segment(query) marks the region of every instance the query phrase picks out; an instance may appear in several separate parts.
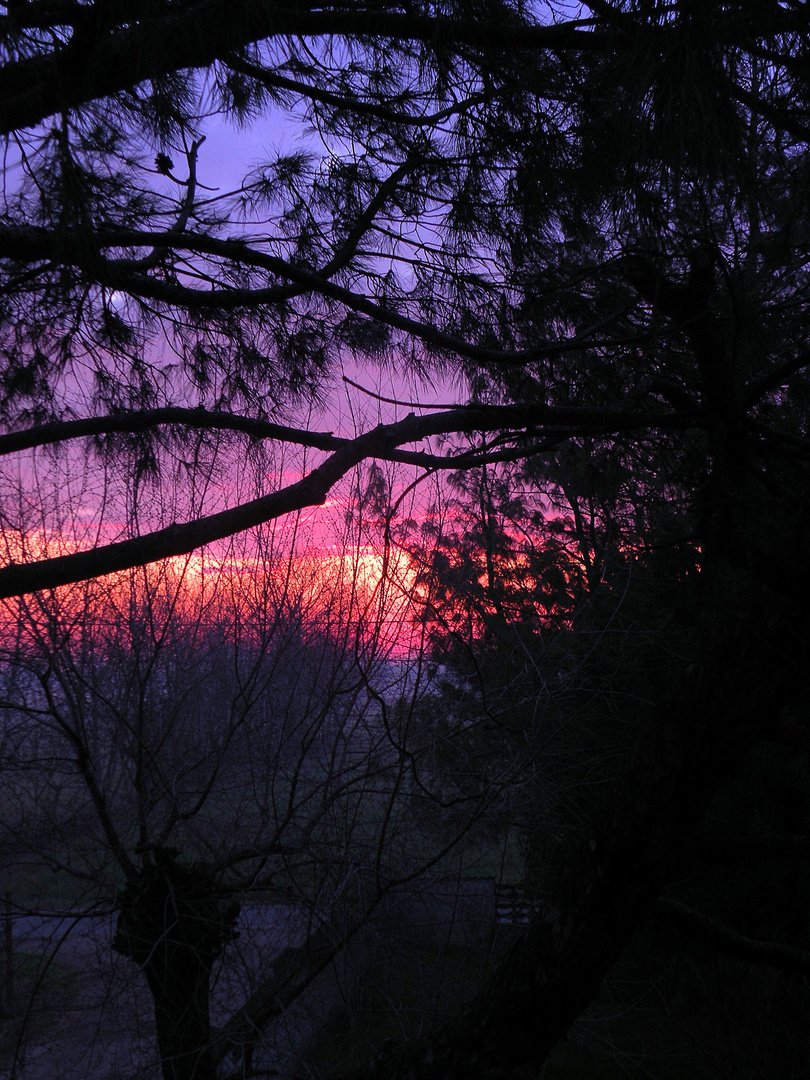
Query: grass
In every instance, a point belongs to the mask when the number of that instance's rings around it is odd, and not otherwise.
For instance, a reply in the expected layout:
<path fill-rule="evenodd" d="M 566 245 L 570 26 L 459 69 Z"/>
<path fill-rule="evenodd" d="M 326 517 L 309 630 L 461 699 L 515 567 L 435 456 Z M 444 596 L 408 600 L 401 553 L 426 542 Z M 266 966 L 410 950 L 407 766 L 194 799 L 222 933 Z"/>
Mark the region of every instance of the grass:
<path fill-rule="evenodd" d="M 20 1042 L 47 1031 L 53 1022 L 54 1015 L 67 1008 L 73 1000 L 78 972 L 61 964 L 45 955 L 18 950 L 13 958 L 13 997 L 10 1003 L 6 1000 L 6 974 L 4 965 L 2 971 L 3 1008 L 0 1012 L 0 1056 L 5 1057 L 15 1053 Z"/>

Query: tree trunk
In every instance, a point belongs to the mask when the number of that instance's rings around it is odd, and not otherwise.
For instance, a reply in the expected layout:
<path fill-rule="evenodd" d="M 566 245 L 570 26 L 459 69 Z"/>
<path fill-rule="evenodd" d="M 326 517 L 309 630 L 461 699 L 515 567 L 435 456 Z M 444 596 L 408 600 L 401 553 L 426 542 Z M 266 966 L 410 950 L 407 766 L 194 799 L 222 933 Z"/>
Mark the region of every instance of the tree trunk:
<path fill-rule="evenodd" d="M 138 878 L 128 884 L 119 895 L 119 919 L 113 947 L 140 965 L 153 998 L 159 1051 L 164 1080 L 216 1080 L 209 1009 L 210 978 L 213 964 L 225 943 L 233 938 L 239 904 L 220 902 L 213 877 L 204 867 L 177 864 L 173 852 L 157 850 L 154 862 L 144 866 Z"/>

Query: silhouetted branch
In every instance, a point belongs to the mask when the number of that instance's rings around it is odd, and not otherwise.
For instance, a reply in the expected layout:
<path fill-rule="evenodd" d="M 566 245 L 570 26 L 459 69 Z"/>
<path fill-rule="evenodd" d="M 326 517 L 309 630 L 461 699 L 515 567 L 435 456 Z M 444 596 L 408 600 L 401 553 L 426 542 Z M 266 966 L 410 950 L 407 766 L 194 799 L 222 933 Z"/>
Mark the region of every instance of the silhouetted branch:
<path fill-rule="evenodd" d="M 113 415 L 52 422 L 0 435 L 0 456 L 86 437 L 96 437 L 119 433 L 139 433 L 167 425 L 192 429 L 233 431 L 258 439 L 270 439 L 328 451 L 338 449 L 348 441 L 330 433 L 298 428 L 219 410 L 211 411 L 200 408 L 165 407 Z"/>
<path fill-rule="evenodd" d="M 197 548 L 310 506 L 322 505 L 332 487 L 356 465 L 369 458 L 404 461 L 433 468 L 459 465 L 458 458 L 438 459 L 433 455 L 420 455 L 399 450 L 402 445 L 437 435 L 458 434 L 518 428 L 535 437 L 542 431 L 547 436 L 556 430 L 559 438 L 586 431 L 592 434 L 665 427 L 681 428 L 695 423 L 692 417 L 621 412 L 609 409 L 530 406 L 472 406 L 425 416 L 410 415 L 391 425 L 380 425 L 355 439 L 342 441 L 331 457 L 294 484 L 218 513 L 97 548 L 25 564 L 11 563 L 0 570 L 0 599 L 51 588 L 131 568 L 168 557 L 187 554 Z M 134 430 L 126 418 L 66 422 L 73 436 L 102 433 L 106 421 L 111 431 Z M 200 427 L 235 427 L 233 416 L 218 424 L 218 414 L 199 410 L 178 410 L 183 420 Z M 46 424 L 46 435 L 37 441 L 25 440 L 25 432 L 4 437 L 11 440 L 19 436 L 15 449 L 59 441 L 57 428 Z M 295 429 L 269 424 L 287 441 L 295 441 Z M 475 451 L 462 454 L 465 464 L 479 464 Z M 155 424 L 140 418 L 136 431 Z M 321 433 L 324 443 L 334 447 L 333 436 Z M 243 431 L 263 422 L 245 420 Z M 308 432 L 302 438 L 302 445 L 313 445 Z M 162 416 L 175 410 L 155 410 Z"/>
<path fill-rule="evenodd" d="M 273 70 L 239 59 L 230 59 L 228 65 L 231 69 L 254 79 L 269 88 L 293 92 L 302 97 L 346 110 L 357 115 L 365 115 L 399 125 L 418 127 L 434 127 L 450 117 L 488 100 L 488 95 L 476 94 L 455 104 L 427 115 L 414 115 L 401 110 L 388 108 L 376 102 L 336 92 L 284 76 Z"/>
<path fill-rule="evenodd" d="M 785 859 L 810 859 L 810 836 L 786 836 L 733 837 L 701 842 L 698 846 L 698 854 L 702 862 L 708 862 L 712 864 L 743 863 Z"/>
<path fill-rule="evenodd" d="M 421 41 L 436 46 L 493 50 L 559 49 L 602 52 L 618 44 L 593 30 L 588 19 L 552 25 L 533 25 L 519 20 L 490 22 L 404 14 L 396 10 L 308 9 L 298 5 L 283 7 L 269 0 L 207 0 L 201 3 L 168 6 L 151 15 L 123 13 L 117 25 L 109 26 L 95 4 L 79 23 L 77 10 L 46 13 L 41 5 L 24 5 L 33 8 L 28 25 L 45 27 L 75 24 L 79 30 L 67 46 L 63 41 L 51 52 L 7 64 L 0 74 L 0 133 L 35 125 L 47 117 L 177 70 L 206 67 L 252 43 L 280 36 L 365 36 L 396 41 Z M 27 25 L 24 17 L 15 23 L 7 16 L 0 30 Z"/>
<path fill-rule="evenodd" d="M 746 937 L 687 905 L 669 898 L 660 898 L 656 910 L 656 915 L 668 921 L 722 953 L 750 963 L 761 964 L 810 977 L 810 952 L 776 943 L 759 941 Z"/>
<path fill-rule="evenodd" d="M 258 249 L 249 239 L 226 239 L 184 232 L 119 229 L 107 229 L 90 236 L 83 230 L 60 230 L 59 235 L 49 230 L 34 227 L 0 226 L 0 254 L 22 261 L 58 258 L 61 263 L 79 268 L 97 283 L 133 296 L 199 312 L 234 311 L 287 300 L 308 292 L 319 294 L 373 320 L 411 335 L 431 348 L 472 359 L 483 364 L 523 365 L 545 358 L 601 348 L 615 349 L 651 343 L 655 335 L 648 331 L 617 338 L 597 338 L 588 330 L 573 338 L 565 338 L 521 350 L 492 348 L 468 342 L 435 326 L 409 316 L 334 282 L 330 277 L 344 261 L 337 256 L 319 270 L 314 270 Z M 195 289 L 176 281 L 144 274 L 138 260 L 102 257 L 101 251 L 110 248 L 151 247 L 221 258 L 240 266 L 255 268 L 292 284 L 245 287 L 214 286 Z"/>

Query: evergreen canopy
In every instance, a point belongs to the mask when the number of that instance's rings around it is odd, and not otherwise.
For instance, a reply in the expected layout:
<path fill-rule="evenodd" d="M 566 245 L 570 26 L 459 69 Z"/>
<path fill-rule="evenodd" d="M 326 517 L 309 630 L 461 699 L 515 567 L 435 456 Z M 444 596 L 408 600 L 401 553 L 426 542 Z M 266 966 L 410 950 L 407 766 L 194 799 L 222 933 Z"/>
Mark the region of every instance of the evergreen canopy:
<path fill-rule="evenodd" d="M 213 520 L 195 521 L 47 565 L 0 570 L 0 590 L 8 596 L 173 554 L 322 499 L 338 477 L 370 455 L 448 468 L 447 460 L 413 446 L 433 434 L 476 432 L 521 457 L 578 435 L 639 438 L 713 425 L 715 415 L 757 441 L 784 444 L 785 389 L 797 390 L 807 358 L 803 269 L 806 256 L 807 12 L 799 3 L 390 4 L 90 3 L 61 1 L 9 4 L 0 20 L 0 125 L 5 135 L 5 181 L 0 230 L 4 453 L 88 435 L 130 432 L 142 450 L 142 468 L 154 467 L 154 443 L 185 429 L 226 428 L 317 447 L 329 456 L 301 482 Z M 317 390 L 336 358 L 349 350 L 372 360 L 402 358 L 417 371 L 462 371 L 472 388 L 455 409 L 405 420 L 349 440 L 272 425 L 277 409 Z M 313 137 L 281 155 L 268 150 L 234 191 L 211 190 L 203 137 L 227 124 L 256 134 L 255 156 L 262 152 L 264 122 L 284 111 Z"/>

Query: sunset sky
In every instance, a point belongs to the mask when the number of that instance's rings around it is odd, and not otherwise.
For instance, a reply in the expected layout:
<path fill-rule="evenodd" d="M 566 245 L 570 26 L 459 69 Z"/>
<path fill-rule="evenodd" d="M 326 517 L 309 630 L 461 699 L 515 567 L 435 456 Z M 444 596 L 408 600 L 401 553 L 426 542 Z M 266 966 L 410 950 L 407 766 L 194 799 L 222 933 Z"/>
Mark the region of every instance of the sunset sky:
<path fill-rule="evenodd" d="M 82 444 L 64 444 L 59 451 L 40 451 L 0 460 L 0 480 L 6 512 L 3 535 L 6 562 L 51 557 L 125 539 L 135 527 L 140 533 L 213 512 L 296 482 L 324 458 L 321 452 L 288 446 L 275 446 L 261 464 L 250 457 L 244 440 L 215 439 L 205 467 L 186 468 L 179 451 L 167 453 L 160 483 L 133 483 L 132 475 L 119 475 L 97 458 L 85 458 Z M 366 467 L 334 488 L 324 504 L 277 520 L 267 529 L 282 561 L 294 550 L 296 563 L 314 583 L 323 578 L 342 590 L 350 585 L 368 618 L 376 603 L 386 628 L 382 638 L 404 638 L 402 598 L 408 593 L 413 574 L 400 551 L 390 551 L 385 564 L 392 582 L 381 591 L 384 554 L 379 548 L 380 533 L 364 525 L 359 496 Z M 338 368 L 325 377 L 316 400 L 292 403 L 272 416 L 282 422 L 349 437 L 435 405 L 468 400 L 460 377 L 420 379 L 386 363 L 357 362 L 347 350 Z M 277 108 L 260 124 L 245 129 L 225 123 L 221 116 L 205 116 L 199 130 L 205 137 L 197 157 L 198 199 L 201 205 L 239 191 L 247 172 L 260 161 L 304 150 L 316 158 L 328 154 L 324 142 L 297 117 Z M 249 538 L 199 551 L 183 564 L 189 579 L 223 573 L 254 573 L 261 567 L 249 550 L 253 541 Z M 436 483 L 435 477 L 421 484 L 419 469 L 384 467 L 393 500 L 407 492 L 398 514 L 419 521 Z M 148 182 L 171 198 L 182 198 L 188 167 L 182 147 L 168 148 L 172 162 L 171 175 L 148 175 Z M 91 384 L 83 385 L 80 371 L 67 377 L 74 381 L 64 389 L 78 416 L 93 411 Z M 151 344 L 152 361 L 160 366 L 176 361 L 168 342 L 156 335 Z M 200 101 L 199 112 L 206 114 L 206 102 Z"/>

